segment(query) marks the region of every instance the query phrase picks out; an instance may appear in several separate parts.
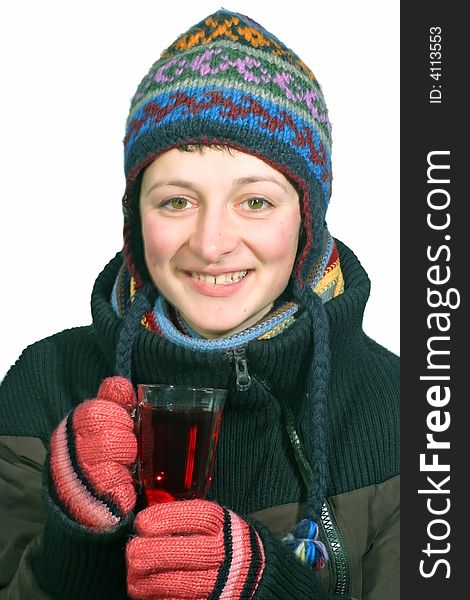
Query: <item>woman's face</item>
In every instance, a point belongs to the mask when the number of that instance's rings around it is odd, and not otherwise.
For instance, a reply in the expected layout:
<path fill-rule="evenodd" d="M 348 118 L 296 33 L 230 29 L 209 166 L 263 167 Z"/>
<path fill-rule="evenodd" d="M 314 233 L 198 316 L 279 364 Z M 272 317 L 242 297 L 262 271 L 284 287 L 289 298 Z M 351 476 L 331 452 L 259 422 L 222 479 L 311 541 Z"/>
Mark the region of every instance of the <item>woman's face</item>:
<path fill-rule="evenodd" d="M 274 301 L 287 286 L 296 255 L 301 218 L 298 194 L 285 176 L 256 157 L 241 152 L 206 148 L 190 152 L 173 149 L 161 155 L 145 169 L 141 188 L 140 203 L 145 260 L 153 282 L 170 304 L 177 308 L 188 325 L 205 338 L 216 338 L 240 331 L 257 322 L 270 311 Z"/>

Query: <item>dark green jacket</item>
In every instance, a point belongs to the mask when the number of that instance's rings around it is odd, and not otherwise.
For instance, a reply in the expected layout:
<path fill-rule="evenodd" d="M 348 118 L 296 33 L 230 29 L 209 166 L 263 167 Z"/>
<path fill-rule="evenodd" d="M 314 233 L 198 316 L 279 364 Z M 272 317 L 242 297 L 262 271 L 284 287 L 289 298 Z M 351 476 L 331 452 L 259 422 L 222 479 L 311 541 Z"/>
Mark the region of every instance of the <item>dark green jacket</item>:
<path fill-rule="evenodd" d="M 322 519 L 322 535 L 331 557 L 321 574 L 301 564 L 278 540 L 301 519 L 305 491 L 287 434 L 282 403 L 288 404 L 302 440 L 315 435 L 304 415 L 308 400 L 304 387 L 313 344 L 310 317 L 305 311 L 290 328 L 272 339 L 251 341 L 245 348 L 252 384 L 246 392 L 237 391 L 233 355 L 229 352 L 202 352 L 180 347 L 142 328 L 134 344 L 133 371 L 136 381 L 227 387 L 229 392 L 222 423 L 216 467 L 210 498 L 253 520 L 265 547 L 266 568 L 254 598 L 288 600 L 327 599 L 325 587 L 347 598 L 374 600 L 398 600 L 398 538 L 399 498 L 399 359 L 365 335 L 362 329 L 362 317 L 371 284 L 355 255 L 338 241 L 346 292 L 326 304 L 330 325 L 331 370 L 329 404 L 329 452 L 330 482 Z M 77 598 L 125 598 L 124 546 L 132 530 L 131 518 L 111 534 L 92 534 L 70 522 L 48 496 L 41 500 L 41 478 L 49 437 L 60 420 L 78 403 L 95 396 L 101 379 L 114 373 L 116 341 L 122 324 L 110 307 L 109 296 L 122 257 L 115 257 L 96 281 L 92 297 L 93 325 L 65 331 L 28 347 L 7 375 L 0 390 L 0 598 L 18 599 Z"/>

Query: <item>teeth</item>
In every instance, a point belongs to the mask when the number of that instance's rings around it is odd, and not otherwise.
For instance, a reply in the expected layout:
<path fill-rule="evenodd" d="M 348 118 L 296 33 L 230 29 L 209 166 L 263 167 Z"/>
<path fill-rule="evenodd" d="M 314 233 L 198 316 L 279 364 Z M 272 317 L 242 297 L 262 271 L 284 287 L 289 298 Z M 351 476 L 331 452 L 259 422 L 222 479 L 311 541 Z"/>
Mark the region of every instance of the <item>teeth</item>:
<path fill-rule="evenodd" d="M 192 278 L 193 278 L 213 284 L 218 285 L 229 285 L 238 282 L 246 276 L 247 272 L 246 269 L 242 271 L 225 273 L 217 276 L 210 275 L 194 272 L 191 273 Z"/>

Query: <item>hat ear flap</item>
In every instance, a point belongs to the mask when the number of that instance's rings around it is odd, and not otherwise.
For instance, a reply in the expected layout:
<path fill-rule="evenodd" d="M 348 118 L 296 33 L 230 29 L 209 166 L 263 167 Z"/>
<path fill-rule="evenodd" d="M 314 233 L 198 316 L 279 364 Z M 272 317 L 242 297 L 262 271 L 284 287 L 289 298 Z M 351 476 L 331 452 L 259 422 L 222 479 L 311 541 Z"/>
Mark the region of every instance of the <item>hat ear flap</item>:
<path fill-rule="evenodd" d="M 146 264 L 143 240 L 142 235 L 142 226 L 140 210 L 140 192 L 143 174 L 142 170 L 132 186 L 123 199 L 124 227 L 124 253 L 129 271 L 135 281 L 136 289 L 140 289 L 145 282 L 150 282 L 151 280 Z"/>

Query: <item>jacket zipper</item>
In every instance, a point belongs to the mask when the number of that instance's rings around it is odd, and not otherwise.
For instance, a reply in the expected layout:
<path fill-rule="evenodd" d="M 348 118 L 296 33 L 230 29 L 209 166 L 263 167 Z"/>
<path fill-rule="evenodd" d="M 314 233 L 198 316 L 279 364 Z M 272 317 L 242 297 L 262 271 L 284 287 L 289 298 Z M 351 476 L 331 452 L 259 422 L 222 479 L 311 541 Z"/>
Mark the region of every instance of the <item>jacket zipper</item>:
<path fill-rule="evenodd" d="M 320 521 L 321 529 L 327 546 L 328 552 L 332 559 L 330 563 L 331 587 L 337 595 L 344 596 L 349 595 L 350 589 L 350 569 L 348 552 L 338 525 L 335 520 L 326 498 L 321 510 Z M 304 454 L 302 444 L 295 427 L 295 420 L 289 406 L 282 400 L 278 400 L 283 410 L 287 432 L 294 454 L 295 458 L 305 485 L 308 489 L 313 476 L 312 468 Z M 230 351 L 235 364 L 236 386 L 238 391 L 246 391 L 251 387 L 252 378 L 248 371 L 247 358 L 244 348 L 236 348 Z M 272 396 L 270 389 L 266 383 L 256 378 L 260 385 Z"/>
<path fill-rule="evenodd" d="M 329 561 L 331 581 L 331 587 L 337 595 L 344 596 L 349 595 L 350 589 L 350 568 L 348 552 L 342 535 L 338 525 L 335 520 L 328 503 L 326 498 L 321 510 L 320 521 L 321 528 L 328 552 L 333 560 Z M 305 485 L 308 490 L 313 477 L 312 467 L 305 456 L 300 438 L 296 430 L 294 417 L 290 408 L 283 400 L 279 400 L 280 404 L 284 414 L 287 432 L 294 454 L 295 458 Z M 270 393 L 271 393 L 267 386 L 260 381 L 261 385 Z"/>
<path fill-rule="evenodd" d="M 325 540 L 328 552 L 332 559 L 329 563 L 331 580 L 331 586 L 335 593 L 342 596 L 349 595 L 350 585 L 350 569 L 348 552 L 338 525 L 335 520 L 330 509 L 326 498 L 322 506 L 320 518 L 321 529 Z M 287 431 L 294 453 L 295 458 L 299 468 L 306 487 L 309 487 L 313 477 L 313 472 L 310 464 L 304 454 L 302 444 L 295 428 L 295 424 L 294 417 L 290 408 L 282 399 L 280 403 L 285 416 L 286 426 Z"/>
<path fill-rule="evenodd" d="M 321 512 L 321 528 L 326 544 L 328 552 L 333 559 L 330 563 L 331 567 L 330 571 L 332 587 L 335 594 L 342 596 L 350 596 L 350 572 L 349 555 L 343 537 L 330 509 L 328 501 L 325 499 Z"/>
<path fill-rule="evenodd" d="M 236 348 L 231 351 L 235 363 L 236 383 L 237 390 L 241 391 L 245 391 L 249 389 L 251 385 L 251 377 L 248 371 L 248 368 L 246 354 L 244 348 Z"/>

